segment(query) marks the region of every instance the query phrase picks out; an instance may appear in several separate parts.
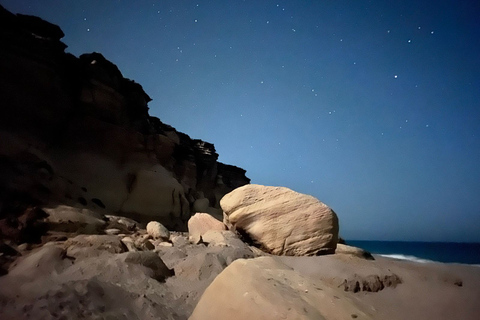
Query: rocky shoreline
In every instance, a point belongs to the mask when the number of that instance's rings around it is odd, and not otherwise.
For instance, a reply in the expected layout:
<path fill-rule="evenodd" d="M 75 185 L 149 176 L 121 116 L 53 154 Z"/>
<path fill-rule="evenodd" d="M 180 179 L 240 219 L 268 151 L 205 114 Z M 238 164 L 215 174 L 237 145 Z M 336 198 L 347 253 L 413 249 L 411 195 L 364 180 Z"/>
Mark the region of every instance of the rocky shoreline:
<path fill-rule="evenodd" d="M 220 222 L 207 214 L 194 214 L 189 225 L 190 232 L 166 231 L 154 223 L 147 229 L 144 225 L 128 218 L 110 215 L 104 216 L 79 208 L 61 206 L 45 209 L 51 213 L 44 221 L 51 228 L 39 244 L 16 244 L 6 241 L 1 246 L 2 261 L 9 260 L 8 273 L 0 277 L 0 316 L 7 319 L 225 319 L 225 313 L 229 319 L 389 319 L 475 319 L 480 309 L 477 302 L 480 292 L 480 268 L 466 265 L 431 263 L 423 264 L 370 256 L 360 249 L 339 244 L 335 254 L 316 256 L 278 256 L 266 253 L 255 247 L 247 244 Z"/>

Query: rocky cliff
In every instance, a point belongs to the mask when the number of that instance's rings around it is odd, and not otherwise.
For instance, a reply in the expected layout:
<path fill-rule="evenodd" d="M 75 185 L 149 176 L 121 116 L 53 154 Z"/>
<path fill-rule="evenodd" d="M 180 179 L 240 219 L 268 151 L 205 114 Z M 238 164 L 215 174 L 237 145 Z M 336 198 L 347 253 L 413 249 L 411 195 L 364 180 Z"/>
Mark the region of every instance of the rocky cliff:
<path fill-rule="evenodd" d="M 60 28 L 37 17 L 12 14 L 0 6 L 0 219 L 9 220 L 15 230 L 15 219 L 30 205 L 67 204 L 131 217 L 143 221 L 158 220 L 171 229 L 183 229 L 192 212 L 200 210 L 221 217 L 219 201 L 224 194 L 249 182 L 244 169 L 220 163 L 213 144 L 191 138 L 148 114 L 149 97 L 138 83 L 125 78 L 116 66 L 98 53 L 83 54 L 78 58 L 65 52 L 66 45 L 59 40 L 65 35 Z"/>

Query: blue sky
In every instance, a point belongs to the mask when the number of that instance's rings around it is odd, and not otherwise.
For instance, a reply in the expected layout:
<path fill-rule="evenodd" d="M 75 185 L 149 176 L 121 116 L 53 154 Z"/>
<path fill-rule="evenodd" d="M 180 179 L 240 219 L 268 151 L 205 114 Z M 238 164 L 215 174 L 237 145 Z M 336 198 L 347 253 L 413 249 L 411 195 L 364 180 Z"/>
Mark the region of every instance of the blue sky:
<path fill-rule="evenodd" d="M 480 241 L 480 13 L 480 5 L 475 1 L 267 1 L 52 1 L 0 0 L 1 4 L 11 11 L 39 16 L 60 26 L 66 35 L 67 51 L 77 55 L 95 50 L 116 64 L 125 76 L 141 84 L 153 100 L 149 105 L 151 114 L 190 136 L 214 143 L 222 162 L 243 167 L 253 183 L 284 186 L 315 196 L 333 208 L 339 214 L 341 234 L 346 239 L 447 241 Z"/>

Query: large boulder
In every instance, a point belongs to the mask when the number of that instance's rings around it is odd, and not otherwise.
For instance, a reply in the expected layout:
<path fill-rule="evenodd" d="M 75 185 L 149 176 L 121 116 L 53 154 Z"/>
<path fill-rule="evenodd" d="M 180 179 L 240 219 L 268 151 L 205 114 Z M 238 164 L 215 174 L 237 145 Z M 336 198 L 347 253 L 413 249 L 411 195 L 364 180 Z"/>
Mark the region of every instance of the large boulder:
<path fill-rule="evenodd" d="M 273 257 L 261 257 L 253 259 L 240 259 L 235 261 L 216 277 L 203 294 L 189 319 L 195 320 L 227 318 L 231 320 L 255 319 L 260 320 L 293 319 L 313 319 L 317 320 L 328 319 L 372 319 L 366 307 L 356 302 L 340 289 L 330 287 L 319 279 L 308 278 L 304 276 L 278 261 Z"/>
<path fill-rule="evenodd" d="M 333 210 L 313 196 L 302 194 L 284 187 L 275 187 L 256 185 L 251 184 L 238 188 L 227 194 L 221 199 L 220 203 L 224 213 L 224 222 L 230 229 L 235 230 L 269 253 L 277 255 L 285 255 L 298 256 L 334 253 L 337 245 L 339 228 L 337 216 Z"/>

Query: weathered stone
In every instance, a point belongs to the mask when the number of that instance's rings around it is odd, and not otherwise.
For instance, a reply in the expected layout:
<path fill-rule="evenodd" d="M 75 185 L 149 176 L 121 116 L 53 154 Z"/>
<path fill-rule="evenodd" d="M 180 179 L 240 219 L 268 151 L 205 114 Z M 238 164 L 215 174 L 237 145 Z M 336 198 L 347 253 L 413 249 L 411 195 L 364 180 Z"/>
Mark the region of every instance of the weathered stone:
<path fill-rule="evenodd" d="M 23 258 L 18 260 L 12 268 L 9 273 L 10 276 L 23 278 L 26 279 L 33 279 L 51 274 L 52 272 L 61 270 L 65 265 L 65 251 L 61 248 L 51 245 L 46 245 L 39 249 L 32 252 Z"/>
<path fill-rule="evenodd" d="M 292 255 L 296 256 L 321 254 L 334 252 L 337 244 L 339 226 L 337 217 L 334 211 L 314 197 L 296 192 L 284 187 L 273 187 L 257 185 L 247 185 L 236 189 L 223 197 L 220 202 L 224 213 L 224 222 L 230 229 L 235 230 L 244 236 L 247 240 L 252 242 L 268 252 L 277 255 Z"/>
<path fill-rule="evenodd" d="M 135 241 L 130 237 L 125 237 L 121 239 L 122 243 L 125 245 L 129 252 L 135 252 L 139 250 L 135 245 Z"/>
<path fill-rule="evenodd" d="M 346 254 L 369 260 L 374 260 L 374 258 L 371 254 L 371 253 L 363 249 L 343 244 L 338 243 L 336 249 L 335 253 L 338 254 Z"/>
<path fill-rule="evenodd" d="M 188 256 L 186 259 L 175 265 L 175 274 L 180 277 L 185 278 L 192 281 L 198 281 L 215 278 L 227 265 L 225 260 L 220 256 L 214 253 L 200 253 L 193 256 Z"/>
<path fill-rule="evenodd" d="M 227 230 L 208 230 L 202 237 L 202 241 L 210 246 L 219 246 L 242 247 L 248 247 L 244 242 L 240 240 L 236 234 L 231 231 Z"/>
<path fill-rule="evenodd" d="M 124 232 L 132 232 L 136 230 L 139 224 L 137 221 L 124 217 L 111 215 L 107 215 L 105 216 L 108 220 L 108 229 L 118 229 L 123 231 Z"/>
<path fill-rule="evenodd" d="M 73 207 L 65 205 L 58 205 L 58 206 L 51 208 L 46 207 L 42 208 L 49 216 L 44 220 L 48 223 L 50 230 L 68 232 L 88 234 L 98 234 L 105 227 L 106 223 L 103 219 L 103 216 L 89 209 Z"/>
<path fill-rule="evenodd" d="M 372 319 L 365 306 L 358 304 L 340 291 L 329 287 L 319 280 L 304 277 L 290 268 L 271 257 L 262 257 L 248 260 L 241 259 L 237 260 L 220 273 L 205 291 L 189 319 L 194 320 L 215 319 L 222 315 L 228 315 L 229 320 L 252 319 L 264 320 L 289 319 L 310 319 L 314 320 L 329 319 L 351 319 L 352 315 L 359 319 Z"/>
<path fill-rule="evenodd" d="M 216 219 L 210 215 L 206 213 L 197 213 L 189 219 L 188 224 L 189 239 L 194 243 L 198 243 L 203 235 L 210 230 L 227 230 L 226 226 L 221 222 Z"/>
<path fill-rule="evenodd" d="M 106 229 L 105 232 L 106 234 L 111 235 L 118 235 L 122 232 L 121 231 L 120 229 L 113 228 L 111 229 Z"/>
<path fill-rule="evenodd" d="M 126 252 L 128 249 L 124 244 L 117 236 L 111 235 L 80 235 L 69 239 L 65 242 L 64 247 L 67 251 L 67 255 L 72 257 L 79 258 L 94 257 L 106 253 L 114 254 Z"/>
<path fill-rule="evenodd" d="M 146 229 L 148 234 L 155 239 L 159 239 L 168 240 L 170 236 L 170 231 L 166 228 L 160 223 L 156 221 L 152 221 L 147 224 L 147 225 Z"/>
<path fill-rule="evenodd" d="M 168 277 L 172 276 L 173 272 L 168 268 L 160 257 L 156 253 L 152 252 L 126 252 L 128 253 L 123 253 L 116 256 L 116 259 L 123 261 L 127 263 L 138 264 L 150 269 L 154 272 L 151 277 L 158 281 L 164 281 Z"/>
<path fill-rule="evenodd" d="M 173 244 L 169 242 L 161 242 L 157 245 L 159 246 L 164 247 L 173 247 Z"/>
<path fill-rule="evenodd" d="M 395 288 L 397 285 L 402 283 L 402 281 L 398 275 L 394 274 L 381 276 L 377 275 L 361 276 L 356 275 L 350 279 L 345 279 L 342 285 L 345 291 L 350 291 L 356 293 L 362 291 L 373 292 L 377 292 L 382 290 L 387 287 L 391 287 Z"/>

